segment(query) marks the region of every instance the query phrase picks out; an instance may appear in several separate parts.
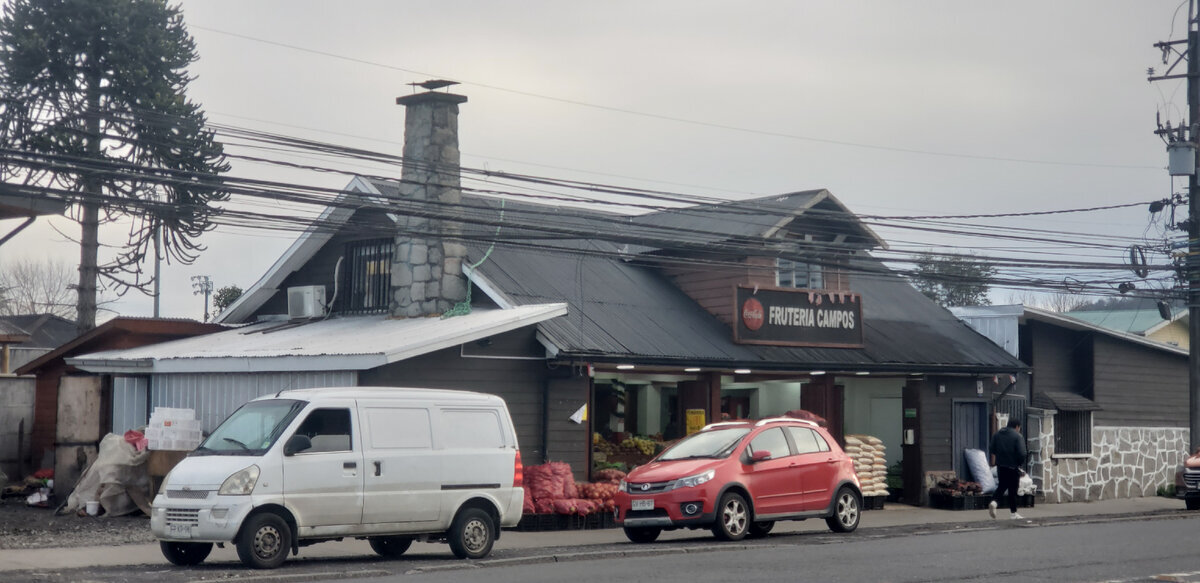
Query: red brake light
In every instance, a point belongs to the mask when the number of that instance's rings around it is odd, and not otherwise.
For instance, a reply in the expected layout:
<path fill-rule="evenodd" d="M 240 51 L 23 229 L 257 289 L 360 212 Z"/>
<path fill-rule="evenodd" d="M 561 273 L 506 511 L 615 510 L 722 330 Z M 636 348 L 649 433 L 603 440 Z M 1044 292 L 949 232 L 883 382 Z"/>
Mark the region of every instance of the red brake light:
<path fill-rule="evenodd" d="M 519 450 L 515 452 L 514 464 L 513 483 L 513 487 L 523 487 L 523 467 Z"/>

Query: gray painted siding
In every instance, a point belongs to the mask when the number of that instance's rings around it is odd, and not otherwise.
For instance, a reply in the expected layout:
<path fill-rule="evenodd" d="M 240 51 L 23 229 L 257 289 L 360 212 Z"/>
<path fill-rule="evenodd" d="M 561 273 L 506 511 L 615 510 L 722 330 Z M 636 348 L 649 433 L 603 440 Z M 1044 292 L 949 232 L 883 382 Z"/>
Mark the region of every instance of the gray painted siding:
<path fill-rule="evenodd" d="M 1079 369 L 1080 360 L 1090 356 L 1092 342 L 1090 334 L 1068 330 L 1038 322 L 1028 322 L 1032 343 L 1032 354 L 1025 358 L 1026 362 L 1030 362 L 1033 369 L 1033 390 L 1044 392 L 1069 392 L 1083 395 L 1092 398 L 1090 392 L 1083 392 L 1090 383 L 1087 374 Z M 1090 361 L 1086 366 L 1091 367 Z"/>
<path fill-rule="evenodd" d="M 547 369 L 545 361 L 504 358 L 461 358 L 458 347 L 453 347 L 361 373 L 359 385 L 368 386 L 401 386 L 468 390 L 498 395 L 506 401 L 515 426 L 523 462 L 529 465 L 540 463 L 545 451 L 542 438 L 543 392 Z"/>
<path fill-rule="evenodd" d="M 1171 354 L 1103 337 L 1097 337 L 1095 347 L 1095 399 L 1102 409 L 1093 413 L 1094 424 L 1098 426 L 1143 427 L 1185 427 L 1189 426 L 1188 411 L 1188 356 Z"/>
<path fill-rule="evenodd" d="M 919 417 L 923 442 L 919 444 L 922 452 L 922 466 L 925 472 L 952 471 L 956 466 L 952 453 L 953 443 L 953 404 L 956 399 L 978 399 L 974 379 L 955 377 L 931 377 L 926 380 L 921 406 L 923 410 L 919 412 Z M 946 385 L 945 393 L 938 393 L 938 385 Z"/>
<path fill-rule="evenodd" d="M 577 482 L 587 480 L 590 474 L 588 463 L 588 452 L 591 442 L 589 431 L 589 423 L 577 424 L 570 420 L 570 416 L 586 403 L 591 389 L 591 379 L 584 377 L 548 380 L 547 425 L 547 450 L 546 461 L 561 461 L 570 464 Z M 533 459 L 526 461 L 531 465 L 542 461 Z"/>
<path fill-rule="evenodd" d="M 244 403 L 255 398 L 282 390 L 337 386 L 353 386 L 357 384 L 355 371 L 320 371 L 316 372 L 235 374 L 181 374 L 157 375 L 152 378 L 153 388 L 150 407 L 190 408 L 195 410 L 205 432 L 210 432 L 231 413 Z"/>
<path fill-rule="evenodd" d="M 121 434 L 128 430 L 141 428 L 148 423 L 147 400 L 149 377 L 141 376 L 137 377 L 115 376 L 112 382 L 112 433 Z"/>

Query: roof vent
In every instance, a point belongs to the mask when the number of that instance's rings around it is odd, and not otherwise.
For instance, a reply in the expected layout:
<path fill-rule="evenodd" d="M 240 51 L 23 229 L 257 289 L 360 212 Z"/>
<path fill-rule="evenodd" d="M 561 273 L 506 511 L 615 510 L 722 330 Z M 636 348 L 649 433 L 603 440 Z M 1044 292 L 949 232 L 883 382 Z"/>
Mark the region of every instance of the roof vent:
<path fill-rule="evenodd" d="M 287 288 L 288 307 L 288 315 L 289 319 L 311 318 L 324 316 L 326 312 L 325 286 L 321 285 L 291 287 Z"/>

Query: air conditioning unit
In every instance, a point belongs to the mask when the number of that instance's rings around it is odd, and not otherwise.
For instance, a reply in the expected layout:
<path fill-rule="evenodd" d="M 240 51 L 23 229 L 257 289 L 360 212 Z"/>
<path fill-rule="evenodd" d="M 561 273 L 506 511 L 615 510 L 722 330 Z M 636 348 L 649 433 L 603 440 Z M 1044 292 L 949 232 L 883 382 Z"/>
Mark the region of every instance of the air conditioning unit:
<path fill-rule="evenodd" d="M 326 312 L 325 286 L 321 285 L 291 287 L 287 289 L 288 307 L 288 319 L 312 318 L 324 316 Z"/>

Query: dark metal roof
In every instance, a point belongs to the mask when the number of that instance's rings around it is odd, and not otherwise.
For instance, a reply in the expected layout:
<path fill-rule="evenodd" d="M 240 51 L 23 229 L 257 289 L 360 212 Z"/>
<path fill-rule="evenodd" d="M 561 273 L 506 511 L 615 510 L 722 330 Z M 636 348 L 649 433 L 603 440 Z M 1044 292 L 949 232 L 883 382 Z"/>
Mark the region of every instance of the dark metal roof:
<path fill-rule="evenodd" d="M 0 323 L 7 324 L 22 330 L 29 335 L 29 339 L 22 343 L 22 348 L 38 348 L 53 349 L 67 342 L 76 336 L 76 324 L 72 321 L 50 314 L 31 314 L 27 315 L 0 316 Z"/>
<path fill-rule="evenodd" d="M 627 262 L 615 257 L 525 250 L 519 251 L 497 247 L 477 270 L 495 289 L 516 305 L 563 301 L 571 305 L 567 316 L 538 324 L 540 332 L 568 357 L 724 366 L 743 366 L 774 369 L 808 369 L 900 371 L 992 372 L 1026 370 L 1026 366 L 928 299 L 873 258 L 858 259 L 855 266 L 879 272 L 874 274 L 853 273 L 851 288 L 863 296 L 865 348 L 801 348 L 734 344 L 730 327 L 696 303 L 653 267 Z M 579 247 L 616 253 L 614 246 L 588 241 Z M 482 248 L 471 249 L 472 262 L 482 257 Z"/>
<path fill-rule="evenodd" d="M 1032 405 L 1039 408 L 1067 411 L 1093 411 L 1103 409 L 1096 402 L 1081 395 L 1067 392 L 1035 392 L 1032 401 Z"/>

